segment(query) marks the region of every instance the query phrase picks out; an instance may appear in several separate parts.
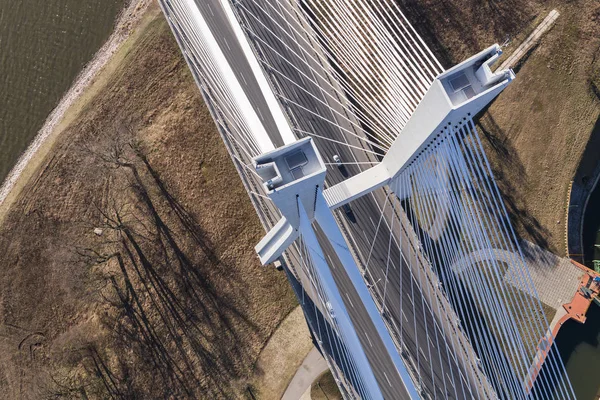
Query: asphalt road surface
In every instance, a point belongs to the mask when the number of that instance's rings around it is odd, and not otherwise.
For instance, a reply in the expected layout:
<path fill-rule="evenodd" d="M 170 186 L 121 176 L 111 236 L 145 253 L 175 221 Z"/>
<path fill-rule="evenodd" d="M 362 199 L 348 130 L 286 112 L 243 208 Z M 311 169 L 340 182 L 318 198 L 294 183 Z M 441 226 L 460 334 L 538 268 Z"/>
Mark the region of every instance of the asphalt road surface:
<path fill-rule="evenodd" d="M 336 266 L 332 270 L 349 312 L 367 356 L 373 368 L 377 379 L 385 398 L 394 399 L 409 398 L 399 375 L 357 293 L 331 247 L 324 246 L 324 250 L 331 259 L 335 260 Z M 257 83 L 237 41 L 236 37 L 218 0 L 201 1 L 197 0 L 196 3 L 206 19 L 220 47 L 233 69 L 247 95 L 265 126 L 271 138 L 276 146 L 284 145 Z M 320 241 L 327 244 L 326 240 L 321 236 Z M 322 325 L 324 320 L 320 316 Z M 336 354 L 332 350 L 329 354 Z M 340 361 L 337 365 L 343 365 Z"/>

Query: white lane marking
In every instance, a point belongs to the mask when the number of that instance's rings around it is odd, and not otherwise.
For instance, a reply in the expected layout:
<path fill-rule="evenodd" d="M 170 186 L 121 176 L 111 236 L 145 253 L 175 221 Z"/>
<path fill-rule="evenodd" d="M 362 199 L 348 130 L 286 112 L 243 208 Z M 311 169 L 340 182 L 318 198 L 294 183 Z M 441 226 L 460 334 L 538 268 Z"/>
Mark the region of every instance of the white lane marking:
<path fill-rule="evenodd" d="M 223 37 L 223 39 L 228 49 L 231 51 L 231 49 L 225 37 Z"/>
<path fill-rule="evenodd" d="M 450 384 L 451 384 L 454 389 L 455 387 L 454 383 L 453 381 L 449 375 L 448 374 L 447 372 L 446 375 L 448 379 L 449 382 L 450 380 Z"/>
<path fill-rule="evenodd" d="M 369 239 L 366 234 L 364 230 L 362 230 L 364 236 L 367 242 L 369 242 Z"/>
<path fill-rule="evenodd" d="M 247 82 L 243 74 L 240 72 L 240 75 L 242 79 L 243 80 L 245 85 L 247 86 Z"/>
<path fill-rule="evenodd" d="M 423 347 L 419 347 L 419 350 L 422 355 L 425 359 L 425 361 L 429 361 L 428 360 L 422 348 Z"/>
<path fill-rule="evenodd" d="M 387 378 L 387 373 L 386 375 L 385 371 L 383 372 L 386 379 L 390 387 L 392 387 L 392 385 L 388 377 Z"/>
<path fill-rule="evenodd" d="M 365 337 L 366 337 L 368 341 L 370 346 L 373 347 L 372 342 L 371 342 L 369 337 L 366 331 L 364 331 L 365 335 Z"/>
<path fill-rule="evenodd" d="M 403 309 L 402 311 L 401 309 L 401 313 L 404 318 L 406 322 L 408 322 L 408 318 L 406 316 Z"/>
<path fill-rule="evenodd" d="M 428 335 L 428 339 L 431 345 L 435 349 L 436 347 L 434 343 L 430 337 Z"/>
<path fill-rule="evenodd" d="M 330 262 L 331 267 L 334 269 L 335 269 L 335 264 L 332 259 L 330 255 L 328 253 L 327 256 Z"/>
<path fill-rule="evenodd" d="M 207 5 L 209 9 L 212 16 L 214 16 L 214 14 L 212 8 L 208 2 Z"/>
<path fill-rule="evenodd" d="M 257 108 L 257 112 L 260 118 L 260 119 L 264 121 L 264 119 L 262 114 L 259 108 L 258 110 Z"/>
<path fill-rule="evenodd" d="M 345 294 L 351 306 L 354 308 L 354 306 L 347 292 Z"/>
<path fill-rule="evenodd" d="M 374 228 L 375 227 L 376 229 L 376 224 L 375 226 L 373 219 L 369 216 L 369 218 Z"/>

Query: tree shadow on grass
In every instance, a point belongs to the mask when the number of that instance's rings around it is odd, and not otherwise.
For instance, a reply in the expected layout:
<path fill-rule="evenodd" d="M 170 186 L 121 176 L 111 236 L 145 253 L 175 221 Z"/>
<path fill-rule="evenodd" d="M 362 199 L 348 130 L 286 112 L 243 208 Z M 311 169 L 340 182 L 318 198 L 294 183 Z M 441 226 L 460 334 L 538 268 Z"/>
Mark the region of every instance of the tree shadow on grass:
<path fill-rule="evenodd" d="M 555 252 L 558 250 L 551 247 L 549 240 L 550 233 L 527 209 L 519 195 L 518 185 L 527 185 L 527 175 L 523 164 L 515 148 L 503 130 L 489 113 L 484 113 L 480 119 L 478 125 L 479 130 L 483 135 L 483 139 L 495 154 L 495 158 L 502 161 L 503 169 L 495 168 L 493 174 L 503 199 L 512 224 L 516 229 L 516 233 L 523 239 L 527 239 L 545 249 Z M 514 171 L 513 176 L 521 177 L 518 183 L 505 175 L 505 170 Z"/>
<path fill-rule="evenodd" d="M 140 151 L 136 149 L 136 154 L 140 159 L 164 198 L 175 213 L 182 225 L 206 255 L 211 263 L 216 264 L 220 262 L 213 249 L 214 246 L 204 230 L 191 213 L 188 212 L 181 204 L 170 192 L 158 174 L 150 164 L 146 156 Z"/>
<path fill-rule="evenodd" d="M 433 0 L 427 1 L 405 0 L 394 0 L 400 5 L 406 16 L 410 16 L 410 22 L 440 61 L 446 68 L 463 60 L 456 58 L 456 51 L 461 49 L 447 48 L 453 43 L 443 43 L 444 36 L 443 31 L 456 32 L 460 40 L 460 45 L 466 47 L 470 53 L 480 51 L 492 44 L 481 40 L 481 30 L 474 29 L 473 24 L 484 25 L 483 30 L 488 32 L 497 41 L 501 41 L 508 37 L 515 35 L 526 27 L 535 16 L 518 0 L 489 0 L 484 2 L 463 0 Z"/>
<path fill-rule="evenodd" d="M 108 202 L 98 208 L 103 227 L 113 233 L 110 240 L 108 231 L 102 239 L 109 242 L 110 254 L 98 258 L 99 252 L 88 251 L 98 263 L 114 262 L 119 268 L 109 278 L 109 291 L 103 295 L 114 311 L 105 317 L 105 324 L 113 330 L 113 338 L 124 352 L 117 354 L 118 368 L 109 374 L 98 357 L 94 358 L 98 376 L 103 380 L 106 393 L 115 398 L 182 398 L 227 398 L 236 397 L 232 383 L 245 377 L 247 366 L 253 364 L 253 355 L 245 346 L 249 340 L 262 339 L 262 331 L 238 305 L 250 302 L 246 289 L 236 275 L 236 269 L 220 259 L 214 245 L 200 224 L 171 193 L 143 154 L 138 153 L 139 159 L 131 161 L 119 155 L 108 161 L 117 165 L 113 170 L 128 182 L 127 188 L 133 201 L 132 212 L 124 212 L 125 207 L 107 206 Z M 140 368 L 132 376 L 125 366 L 131 364 Z M 228 289 L 223 290 L 224 281 Z"/>

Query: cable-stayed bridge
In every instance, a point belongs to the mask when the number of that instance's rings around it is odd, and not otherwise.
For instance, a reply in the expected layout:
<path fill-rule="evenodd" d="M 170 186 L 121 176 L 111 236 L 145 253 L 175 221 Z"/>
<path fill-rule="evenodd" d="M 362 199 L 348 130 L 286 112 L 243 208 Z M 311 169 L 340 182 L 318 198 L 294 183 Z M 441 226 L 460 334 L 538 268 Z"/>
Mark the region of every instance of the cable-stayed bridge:
<path fill-rule="evenodd" d="M 496 185 L 473 119 L 515 78 L 511 70 L 493 71 L 491 67 L 501 53 L 497 44 L 445 71 L 394 0 L 160 0 L 161 6 L 216 123 L 267 234 L 256 248 L 262 263 L 281 262 L 297 294 L 314 337 L 346 398 L 517 399 L 573 399 L 573 392 Z"/>

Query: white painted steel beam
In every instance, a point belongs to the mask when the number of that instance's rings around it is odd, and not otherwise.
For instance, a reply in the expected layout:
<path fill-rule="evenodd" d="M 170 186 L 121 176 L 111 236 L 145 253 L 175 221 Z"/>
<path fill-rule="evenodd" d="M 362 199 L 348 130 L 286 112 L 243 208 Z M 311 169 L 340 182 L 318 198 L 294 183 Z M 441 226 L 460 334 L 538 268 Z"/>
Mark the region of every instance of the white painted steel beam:
<path fill-rule="evenodd" d="M 293 133 L 287 120 L 284 115 L 276 98 L 252 49 L 234 13 L 229 0 L 220 0 L 220 2 L 245 56 L 264 97 L 267 105 L 275 122 L 284 143 L 289 144 L 295 142 L 297 139 Z M 234 0 L 236 5 L 238 0 Z"/>
<path fill-rule="evenodd" d="M 257 172 L 263 179 L 268 195 L 281 211 L 283 218 L 255 248 L 264 265 L 280 256 L 297 236 L 301 236 L 311 256 L 311 261 L 315 265 L 319 280 L 329 302 L 335 313 L 335 322 L 340 328 L 339 333 L 344 337 L 346 345 L 359 371 L 360 377 L 365 380 L 368 393 L 375 399 L 383 399 L 382 395 L 369 362 L 365 354 L 342 298 L 312 226 L 318 207 L 322 219 L 326 218 L 322 211 L 329 213 L 329 219 L 325 219 L 325 230 L 330 233 L 337 230 L 336 238 L 344 239 L 322 196 L 322 189 L 325 181 L 326 169 L 312 138 L 306 138 L 254 158 Z M 344 259 L 344 267 L 350 269 L 347 263 L 351 260 L 355 270 L 359 273 L 351 256 Z M 377 310 L 371 317 L 379 318 Z M 367 294 L 366 286 L 361 282 Z"/>
<path fill-rule="evenodd" d="M 347 242 L 339 228 L 325 198 L 323 197 L 322 190 L 319 190 L 316 203 L 315 218 L 331 245 L 339 259 L 359 296 L 373 323 L 396 369 L 404 384 L 404 387 L 411 399 L 420 399 L 419 391 L 415 386 L 412 378 L 392 339 L 392 338 L 368 289 L 352 254 Z"/>
<path fill-rule="evenodd" d="M 242 114 L 241 116 L 243 120 L 248 126 L 257 144 L 262 152 L 267 152 L 275 148 L 264 127 L 230 65 L 207 23 L 194 0 L 179 0 L 177 4 L 182 7 L 184 7 L 186 20 L 189 25 L 189 31 L 194 33 L 200 43 L 198 43 L 207 54 L 211 62 L 217 66 L 221 78 L 221 83 L 230 94 L 229 100 L 236 104 L 235 109 Z M 168 15 L 164 6 L 163 11 Z"/>
<path fill-rule="evenodd" d="M 347 348 L 354 361 L 360 376 L 365 382 L 367 391 L 371 398 L 376 400 L 380 399 L 383 400 L 383 396 L 373 372 L 372 367 L 367 358 L 354 326 L 351 320 L 340 293 L 326 260 L 325 256 L 314 231 L 307 213 L 301 201 L 298 201 L 300 232 L 308 250 L 311 256 L 312 261 L 316 268 L 317 274 L 332 309 L 335 310 L 335 314 L 333 323 L 339 325 L 339 332 L 342 336 L 345 342 Z"/>
<path fill-rule="evenodd" d="M 340 320 L 342 333 L 350 338 L 348 345 L 358 364 L 368 363 L 357 337 L 340 296 L 338 303 L 339 292 L 311 225 L 316 219 L 347 273 L 403 382 L 410 398 L 418 399 L 419 395 L 406 366 L 401 358 L 360 273 L 359 269 L 323 195 L 323 190 L 326 171 L 325 166 L 311 138 L 306 138 L 257 157 L 255 163 L 257 172 L 264 180 L 268 195 L 279 208 L 283 216 L 279 222 L 259 243 L 256 248 L 262 263 L 266 264 L 278 258 L 298 236 L 302 236 L 308 246 L 316 255 L 311 259 L 316 265 L 322 280 L 323 287 L 328 293 L 335 309 L 343 311 L 344 319 Z M 361 371 L 370 379 L 371 371 Z M 374 397 L 379 398 L 380 393 Z"/>

